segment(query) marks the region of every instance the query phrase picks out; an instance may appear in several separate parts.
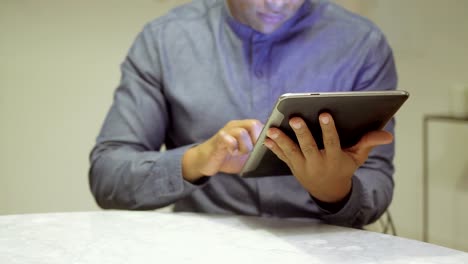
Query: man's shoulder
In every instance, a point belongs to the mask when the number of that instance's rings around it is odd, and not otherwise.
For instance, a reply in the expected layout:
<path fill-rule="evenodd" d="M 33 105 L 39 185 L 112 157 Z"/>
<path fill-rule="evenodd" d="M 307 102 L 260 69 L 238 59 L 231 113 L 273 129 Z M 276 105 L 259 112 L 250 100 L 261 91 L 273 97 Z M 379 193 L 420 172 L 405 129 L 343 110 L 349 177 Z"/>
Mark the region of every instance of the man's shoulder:
<path fill-rule="evenodd" d="M 362 16 L 352 12 L 337 4 L 327 0 L 323 0 L 322 3 L 322 11 L 321 13 L 322 23 L 325 23 L 330 26 L 339 29 L 345 30 L 350 33 L 357 34 L 361 33 L 365 34 L 371 32 L 378 34 L 382 34 L 381 30 L 373 22 L 366 18 Z"/>
<path fill-rule="evenodd" d="M 221 9 L 224 4 L 222 0 L 194 0 L 194 1 L 181 5 L 172 9 L 166 14 L 151 21 L 147 23 L 146 27 L 153 30 L 156 30 L 167 27 L 171 27 L 171 28 L 183 26 L 193 26 L 206 24 L 207 20 L 214 15 L 215 17 L 217 14 L 221 15 Z"/>

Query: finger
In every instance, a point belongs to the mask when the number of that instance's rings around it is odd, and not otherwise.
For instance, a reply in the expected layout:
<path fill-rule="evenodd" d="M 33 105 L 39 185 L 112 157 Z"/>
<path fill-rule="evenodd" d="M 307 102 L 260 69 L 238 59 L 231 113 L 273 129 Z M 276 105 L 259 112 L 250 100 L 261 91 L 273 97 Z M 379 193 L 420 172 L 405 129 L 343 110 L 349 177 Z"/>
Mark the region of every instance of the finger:
<path fill-rule="evenodd" d="M 238 152 L 238 143 L 235 137 L 234 137 L 230 135 L 225 131 L 224 130 L 220 130 L 219 134 L 220 136 L 220 143 L 219 145 L 221 150 L 227 150 L 232 156 L 237 150 Z"/>
<path fill-rule="evenodd" d="M 207 162 L 201 169 L 201 173 L 204 175 L 213 175 L 218 172 L 222 164 L 228 156 L 234 152 L 237 148 L 237 143 L 235 139 L 224 131 L 220 130 L 218 134 L 214 137 L 214 144 L 208 144 L 209 145 L 213 146 L 212 150 L 207 152 L 209 157 Z M 202 144 L 199 146 L 206 145 L 206 144 Z"/>
<path fill-rule="evenodd" d="M 319 117 L 320 125 L 322 130 L 322 134 L 324 146 L 327 155 L 337 155 L 342 151 L 341 148 L 338 134 L 335 126 L 334 121 L 331 115 L 327 113 L 322 113 Z"/>
<path fill-rule="evenodd" d="M 254 119 L 246 119 L 244 120 L 233 120 L 226 124 L 226 128 L 231 129 L 229 128 L 234 128 L 238 127 L 243 128 L 248 131 L 249 134 L 254 145 L 256 143 L 259 136 L 263 128 L 263 124 L 258 120 Z"/>
<path fill-rule="evenodd" d="M 241 154 L 246 154 L 250 152 L 253 148 L 253 143 L 249 133 L 246 129 L 240 127 L 236 127 L 226 131 L 228 134 L 235 138 L 237 145 L 238 152 Z"/>
<path fill-rule="evenodd" d="M 264 142 L 264 145 L 274 153 L 278 158 L 284 162 L 289 166 L 290 166 L 290 162 L 286 155 L 284 153 L 281 148 L 279 148 L 277 144 L 271 139 L 270 138 L 266 138 Z"/>
<path fill-rule="evenodd" d="M 251 123 L 251 127 L 246 129 L 248 130 L 251 137 L 253 143 L 256 144 L 260 134 L 264 126 L 260 121 L 256 120 L 252 120 Z"/>
<path fill-rule="evenodd" d="M 302 152 L 298 145 L 296 143 L 280 130 L 276 128 L 269 128 L 267 132 L 267 136 L 276 143 L 276 144 L 282 151 L 287 159 L 291 161 L 292 164 L 298 162 L 302 162 L 304 161 L 304 157 Z"/>
<path fill-rule="evenodd" d="M 298 117 L 295 117 L 290 120 L 289 124 L 293 129 L 298 140 L 299 144 L 300 147 L 303 154 L 306 159 L 309 158 L 314 157 L 318 154 L 320 153 L 317 146 L 316 142 L 306 124 L 302 119 Z"/>

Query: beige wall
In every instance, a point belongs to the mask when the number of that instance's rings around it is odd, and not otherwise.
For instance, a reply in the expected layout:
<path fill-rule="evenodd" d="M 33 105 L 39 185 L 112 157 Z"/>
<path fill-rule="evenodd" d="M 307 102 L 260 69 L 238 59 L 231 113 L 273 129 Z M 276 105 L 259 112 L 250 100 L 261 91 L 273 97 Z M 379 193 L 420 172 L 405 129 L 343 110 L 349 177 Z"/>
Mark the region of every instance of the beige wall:
<path fill-rule="evenodd" d="M 387 35 L 394 49 L 400 80 L 400 88 L 410 91 L 412 95 L 408 103 L 398 115 L 397 125 L 396 188 L 394 201 L 391 208 L 401 235 L 420 239 L 422 218 L 422 136 L 423 114 L 449 113 L 450 107 L 450 91 L 454 85 L 460 83 L 468 85 L 468 17 L 465 12 L 468 8 L 468 1 L 403 0 L 383 1 L 368 1 L 372 7 L 368 11 L 367 15 L 379 25 Z M 431 123 L 429 132 L 430 208 L 430 241 L 468 251 L 468 235 L 466 227 L 468 220 L 468 185 L 455 187 L 454 182 L 466 182 L 468 178 L 468 121 L 464 124 Z"/>
<path fill-rule="evenodd" d="M 16 1 L 0 1 L 0 118 L 2 122 L 0 133 L 0 214 L 60 211 L 98 210 L 89 192 L 87 183 L 88 155 L 112 98 L 112 93 L 119 80 L 119 66 L 135 36 L 146 22 L 185 0 L 90 1 L 50 0 L 36 1 L 30 0 Z M 449 108 L 448 90 L 456 83 L 468 84 L 468 15 L 468 1 L 404 0 L 385 1 L 381 0 L 349 1 L 338 2 L 372 19 L 382 28 L 394 48 L 400 79 L 400 88 L 410 91 L 412 97 L 397 115 L 396 191 L 391 210 L 400 235 L 412 238 L 421 238 L 422 157 L 421 152 L 422 116 L 429 113 L 446 113 Z M 468 186 L 454 187 L 457 182 L 466 183 L 468 175 L 467 126 L 439 124 L 431 127 L 431 179 L 433 240 L 444 245 L 467 250 L 468 241 L 459 237 L 468 235 L 460 227 L 467 222 Z"/>
<path fill-rule="evenodd" d="M 89 192 L 87 180 L 88 155 L 112 98 L 112 93 L 119 80 L 119 66 L 135 36 L 146 22 L 162 14 L 169 8 L 184 1 L 178 0 L 155 1 L 147 0 L 129 1 L 117 0 L 111 1 L 26 0 L 22 1 L 0 1 L 0 115 L 2 123 L 0 133 L 0 162 L 0 214 L 58 211 L 93 210 L 97 209 Z"/>

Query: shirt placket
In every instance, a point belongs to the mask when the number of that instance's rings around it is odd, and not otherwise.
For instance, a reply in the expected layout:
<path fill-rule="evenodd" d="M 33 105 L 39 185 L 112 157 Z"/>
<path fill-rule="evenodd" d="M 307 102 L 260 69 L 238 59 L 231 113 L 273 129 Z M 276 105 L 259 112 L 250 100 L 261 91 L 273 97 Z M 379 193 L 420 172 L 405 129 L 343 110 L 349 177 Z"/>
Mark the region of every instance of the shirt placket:
<path fill-rule="evenodd" d="M 267 59 L 269 47 L 269 43 L 261 38 L 263 37 L 258 34 L 254 34 L 252 38 L 251 49 L 251 64 L 250 71 L 252 83 L 252 99 L 253 105 L 252 109 L 254 114 L 261 120 L 259 121 L 265 122 L 271 110 L 270 108 L 271 102 L 271 93 L 270 88 L 268 85 L 268 70 Z"/>
<path fill-rule="evenodd" d="M 251 65 L 250 70 L 252 85 L 252 89 L 253 115 L 257 117 L 261 122 L 266 122 L 272 106 L 271 89 L 269 86 L 268 55 L 270 46 L 269 42 L 264 39 L 262 35 L 258 34 L 254 34 L 252 38 L 251 47 Z M 275 210 L 276 201 L 273 182 L 270 179 L 270 177 L 266 177 L 257 179 L 257 184 L 259 208 L 260 214 L 264 216 L 272 216 L 276 215 Z"/>

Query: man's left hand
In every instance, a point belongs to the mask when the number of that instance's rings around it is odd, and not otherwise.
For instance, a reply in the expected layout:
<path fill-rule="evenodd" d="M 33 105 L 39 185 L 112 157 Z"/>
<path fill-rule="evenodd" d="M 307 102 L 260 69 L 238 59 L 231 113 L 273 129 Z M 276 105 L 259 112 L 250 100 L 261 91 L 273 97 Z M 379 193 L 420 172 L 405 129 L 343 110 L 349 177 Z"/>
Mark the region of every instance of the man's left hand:
<path fill-rule="evenodd" d="M 333 120 L 331 115 L 327 113 L 322 113 L 319 117 L 323 137 L 324 149 L 320 150 L 317 145 L 312 135 L 304 121 L 298 117 L 291 118 L 289 122 L 295 133 L 299 143 L 297 144 L 278 128 L 270 128 L 267 133 L 268 137 L 264 144 L 283 161 L 288 165 L 293 174 L 305 189 L 315 198 L 323 202 L 332 203 L 338 202 L 345 198 L 351 190 L 352 184 L 352 178 L 356 170 L 366 161 L 371 150 L 378 145 L 388 144 L 392 142 L 393 138 L 392 134 L 383 130 L 370 132 L 363 136 L 359 142 L 353 147 L 346 149 L 341 148 L 338 134 Z"/>

